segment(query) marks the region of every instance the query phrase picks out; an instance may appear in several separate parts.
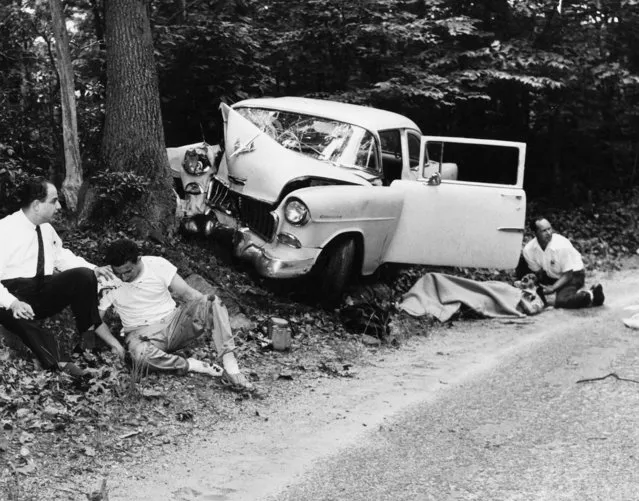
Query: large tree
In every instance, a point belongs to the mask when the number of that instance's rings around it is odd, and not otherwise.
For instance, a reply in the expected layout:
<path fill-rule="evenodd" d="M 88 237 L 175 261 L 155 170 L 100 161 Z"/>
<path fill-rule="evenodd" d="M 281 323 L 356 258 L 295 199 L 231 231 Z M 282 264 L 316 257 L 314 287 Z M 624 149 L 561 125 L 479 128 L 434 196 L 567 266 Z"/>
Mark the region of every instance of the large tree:
<path fill-rule="evenodd" d="M 140 236 L 160 238 L 173 231 L 175 200 L 172 190 L 161 117 L 158 82 L 147 0 L 108 0 L 105 5 L 107 79 L 106 100 L 106 110 L 101 154 L 103 168 L 113 172 L 129 172 L 146 179 L 148 183 L 146 192 L 136 200 L 128 200 L 127 205 L 131 212 L 136 230 Z"/>

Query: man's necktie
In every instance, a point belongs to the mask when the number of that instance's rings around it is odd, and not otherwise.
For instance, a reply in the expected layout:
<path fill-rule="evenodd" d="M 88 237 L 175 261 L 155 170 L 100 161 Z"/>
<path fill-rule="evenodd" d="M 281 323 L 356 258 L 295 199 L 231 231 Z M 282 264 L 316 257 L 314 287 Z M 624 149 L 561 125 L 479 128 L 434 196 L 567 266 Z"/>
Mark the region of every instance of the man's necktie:
<path fill-rule="evenodd" d="M 41 230 L 40 225 L 36 226 L 36 230 L 38 241 L 38 250 L 37 263 L 36 278 L 42 278 L 45 272 L 44 267 L 45 262 L 44 253 L 44 248 Z"/>

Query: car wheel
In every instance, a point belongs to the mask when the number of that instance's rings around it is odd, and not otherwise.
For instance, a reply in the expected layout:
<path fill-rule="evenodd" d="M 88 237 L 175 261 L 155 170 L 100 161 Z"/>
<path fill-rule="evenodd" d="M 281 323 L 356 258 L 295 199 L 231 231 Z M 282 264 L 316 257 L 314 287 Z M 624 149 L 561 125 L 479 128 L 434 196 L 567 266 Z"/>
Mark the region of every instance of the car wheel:
<path fill-rule="evenodd" d="M 323 264 L 318 271 L 318 275 L 320 283 L 318 298 L 321 302 L 330 305 L 337 303 L 341 298 L 345 287 L 352 273 L 353 264 L 355 259 L 356 246 L 353 238 L 345 238 L 332 244 L 325 250 L 326 254 Z"/>

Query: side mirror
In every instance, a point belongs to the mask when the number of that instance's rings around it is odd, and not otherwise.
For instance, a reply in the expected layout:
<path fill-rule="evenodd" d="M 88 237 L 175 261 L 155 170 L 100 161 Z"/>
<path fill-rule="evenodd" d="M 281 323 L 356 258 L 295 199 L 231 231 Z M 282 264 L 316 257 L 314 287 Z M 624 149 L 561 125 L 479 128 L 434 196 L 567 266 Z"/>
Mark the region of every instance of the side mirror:
<path fill-rule="evenodd" d="M 441 183 L 441 175 L 438 171 L 428 178 L 427 179 L 427 184 L 430 186 L 439 186 Z"/>

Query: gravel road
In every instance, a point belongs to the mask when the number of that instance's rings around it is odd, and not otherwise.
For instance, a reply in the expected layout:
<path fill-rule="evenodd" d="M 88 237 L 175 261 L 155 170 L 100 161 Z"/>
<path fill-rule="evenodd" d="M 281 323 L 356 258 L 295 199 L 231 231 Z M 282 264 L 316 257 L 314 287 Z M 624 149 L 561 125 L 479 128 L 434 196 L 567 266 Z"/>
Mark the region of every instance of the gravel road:
<path fill-rule="evenodd" d="M 228 420 L 218 420 L 214 428 L 199 431 L 177 448 L 154 448 L 142 457 L 114 468 L 109 476 L 110 500 L 283 500 L 462 500 L 636 499 L 639 435 L 636 418 L 639 407 L 639 384 L 609 377 L 601 381 L 577 383 L 580 379 L 601 377 L 614 372 L 624 378 L 639 380 L 639 334 L 623 326 L 620 319 L 633 313 L 626 308 L 639 303 L 639 275 L 633 270 L 600 276 L 607 294 L 605 307 L 580 311 L 551 310 L 522 321 L 481 320 L 457 322 L 451 327 L 438 328 L 427 337 L 414 336 L 398 350 L 368 351 L 352 378 L 313 380 L 280 397 L 242 403 L 241 413 Z"/>

